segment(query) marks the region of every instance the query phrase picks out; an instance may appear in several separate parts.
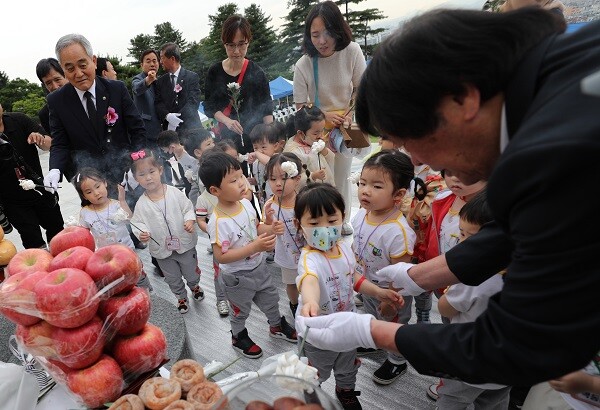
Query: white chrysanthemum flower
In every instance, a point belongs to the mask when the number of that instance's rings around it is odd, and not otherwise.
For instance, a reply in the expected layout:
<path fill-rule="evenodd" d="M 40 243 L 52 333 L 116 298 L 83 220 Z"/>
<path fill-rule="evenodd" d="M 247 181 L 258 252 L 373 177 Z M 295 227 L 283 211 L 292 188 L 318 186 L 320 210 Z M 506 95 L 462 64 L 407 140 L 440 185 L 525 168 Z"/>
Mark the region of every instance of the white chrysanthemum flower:
<path fill-rule="evenodd" d="M 28 179 L 22 179 L 24 180 L 20 180 L 19 183 L 22 189 L 27 190 L 31 190 L 36 188 L 36 185 L 32 180 Z"/>
<path fill-rule="evenodd" d="M 231 82 L 227 84 L 227 88 L 232 91 L 236 91 L 240 89 L 240 85 L 236 82 Z"/>
<path fill-rule="evenodd" d="M 312 144 L 311 149 L 313 153 L 319 153 L 324 149 L 326 144 L 325 141 L 321 140 L 317 140 Z"/>
<path fill-rule="evenodd" d="M 286 161 L 281 164 L 281 168 L 284 173 L 286 173 L 288 178 L 293 178 L 298 175 L 298 169 L 296 163 L 295 163 L 291 161 Z"/>
<path fill-rule="evenodd" d="M 279 357 L 277 361 L 277 366 L 275 372 L 276 375 L 282 375 L 295 377 L 313 383 L 317 380 L 317 369 L 307 364 L 307 357 L 300 358 L 295 354 L 291 352 L 286 352 Z M 285 386 L 284 387 L 290 388 L 294 390 L 298 388 L 302 390 L 303 386 L 296 383 L 281 380 L 277 381 Z"/>
<path fill-rule="evenodd" d="M 186 179 L 191 182 L 193 179 L 194 173 L 192 169 L 187 169 L 184 174 Z"/>
<path fill-rule="evenodd" d="M 123 208 L 119 207 L 117 211 L 112 215 L 111 214 L 111 219 L 116 223 L 124 222 L 125 221 L 129 220 L 129 216 L 125 210 Z"/>
<path fill-rule="evenodd" d="M 360 178 L 361 172 L 359 171 L 354 171 L 356 172 L 352 172 L 347 179 L 353 184 L 358 184 L 359 180 L 360 182 Z"/>
<path fill-rule="evenodd" d="M 248 154 L 238 154 L 238 160 L 240 163 L 243 162 L 248 161 Z"/>

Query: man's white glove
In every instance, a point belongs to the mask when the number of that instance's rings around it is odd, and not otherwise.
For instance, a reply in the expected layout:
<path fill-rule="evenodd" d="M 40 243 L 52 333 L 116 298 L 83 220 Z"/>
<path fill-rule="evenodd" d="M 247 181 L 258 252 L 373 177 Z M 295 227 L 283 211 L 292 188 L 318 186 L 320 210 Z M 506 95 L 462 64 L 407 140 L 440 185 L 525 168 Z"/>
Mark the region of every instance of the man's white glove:
<path fill-rule="evenodd" d="M 416 265 L 409 263 L 400 262 L 395 264 L 387 266 L 375 272 L 373 278 L 381 282 L 386 282 L 391 283 L 394 289 L 400 289 L 399 293 L 404 296 L 417 296 L 426 291 L 417 285 L 408 274 L 408 270 Z"/>
<path fill-rule="evenodd" d="M 306 327 L 310 327 L 306 337 L 306 341 L 320 349 L 341 352 L 351 351 L 359 347 L 371 348 L 375 349 L 377 348 L 371 334 L 370 323 L 374 316 L 367 314 L 361 314 L 350 312 L 338 312 L 336 313 L 314 317 L 304 317 L 299 314 L 296 316 L 295 327 L 299 336 L 304 336 Z"/>
<path fill-rule="evenodd" d="M 60 178 L 61 174 L 60 170 L 56 169 L 51 169 L 46 175 L 44 178 L 44 184 L 46 191 L 51 192 L 49 193 L 54 193 L 58 187 L 58 185 Z"/>
<path fill-rule="evenodd" d="M 184 121 L 179 118 L 181 115 L 181 113 L 168 113 L 166 117 L 166 119 L 168 123 L 168 130 L 176 130 L 176 128 Z"/>

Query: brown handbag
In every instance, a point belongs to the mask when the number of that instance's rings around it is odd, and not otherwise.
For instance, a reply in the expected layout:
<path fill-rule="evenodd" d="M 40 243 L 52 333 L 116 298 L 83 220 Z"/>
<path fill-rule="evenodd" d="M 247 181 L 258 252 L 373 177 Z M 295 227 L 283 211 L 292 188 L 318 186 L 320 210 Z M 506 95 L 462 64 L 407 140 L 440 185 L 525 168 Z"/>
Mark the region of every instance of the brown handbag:
<path fill-rule="evenodd" d="M 344 139 L 345 143 L 348 148 L 365 148 L 370 146 L 370 140 L 368 134 L 362 132 L 357 124 L 358 123 L 353 122 L 348 128 L 342 127 L 344 126 L 339 127 Z"/>

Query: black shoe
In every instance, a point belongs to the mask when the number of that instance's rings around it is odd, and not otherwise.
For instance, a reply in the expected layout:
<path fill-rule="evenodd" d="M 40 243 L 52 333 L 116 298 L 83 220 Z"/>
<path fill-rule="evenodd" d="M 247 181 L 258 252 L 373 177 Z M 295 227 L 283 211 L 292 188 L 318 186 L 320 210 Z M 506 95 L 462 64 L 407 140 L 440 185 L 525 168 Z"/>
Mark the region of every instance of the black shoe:
<path fill-rule="evenodd" d="M 298 304 L 294 304 L 291 302 L 289 302 L 290 309 L 292 314 L 294 318 L 296 317 L 296 313 L 298 306 Z"/>
<path fill-rule="evenodd" d="M 370 355 L 377 354 L 381 352 L 381 350 L 379 349 L 369 348 L 359 347 L 355 350 L 357 351 L 357 356 L 365 356 Z"/>
<path fill-rule="evenodd" d="M 198 285 L 196 285 L 192 290 L 194 300 L 199 301 L 203 300 L 204 298 L 204 292 L 200 286 Z"/>
<path fill-rule="evenodd" d="M 297 335 L 296 330 L 287 323 L 286 319 L 282 315 L 279 326 L 270 326 L 270 337 L 282 339 L 293 343 L 297 343 Z"/>
<path fill-rule="evenodd" d="M 430 318 L 430 310 L 426 310 L 418 308 L 417 307 L 415 311 L 417 319 L 417 323 L 431 323 Z"/>
<path fill-rule="evenodd" d="M 362 407 L 357 397 L 361 393 L 358 391 L 347 389 L 340 389 L 336 387 L 335 393 L 342 406 L 343 410 L 362 410 Z"/>
<path fill-rule="evenodd" d="M 382 385 L 388 385 L 395 381 L 399 377 L 404 374 L 407 370 L 407 363 L 395 364 L 386 359 L 386 361 L 373 373 L 372 380 L 376 383 Z"/>
<path fill-rule="evenodd" d="M 135 248 L 138 249 L 146 249 L 147 245 L 146 243 L 140 241 L 135 244 Z"/>
<path fill-rule="evenodd" d="M 185 299 L 179 299 L 178 301 L 178 305 L 177 310 L 178 308 L 179 313 L 183 314 L 187 313 L 189 309 L 187 304 L 187 300 Z"/>
<path fill-rule="evenodd" d="M 233 348 L 239 352 L 244 356 L 249 358 L 256 359 L 262 356 L 263 353 L 261 348 L 253 342 L 248 335 L 247 329 L 245 329 L 238 334 L 234 336 L 232 335 L 232 344 Z"/>

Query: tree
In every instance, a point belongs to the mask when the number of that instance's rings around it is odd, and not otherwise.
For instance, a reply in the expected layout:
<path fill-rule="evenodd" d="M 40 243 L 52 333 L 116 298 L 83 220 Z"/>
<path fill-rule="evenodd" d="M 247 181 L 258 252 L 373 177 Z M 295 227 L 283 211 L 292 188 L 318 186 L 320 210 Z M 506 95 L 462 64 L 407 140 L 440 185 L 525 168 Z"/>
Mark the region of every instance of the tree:
<path fill-rule="evenodd" d="M 130 39 L 131 46 L 127 48 L 129 52 L 128 55 L 134 59 L 134 62 L 138 62 L 141 55 L 145 50 L 150 49 L 154 47 L 153 38 L 150 34 L 138 34 L 132 39 Z"/>
<path fill-rule="evenodd" d="M 7 84 L 9 80 L 9 79 L 6 73 L 2 71 L 0 71 L 0 89 L 4 88 Z"/>
<path fill-rule="evenodd" d="M 164 43 L 171 42 L 177 44 L 182 53 L 184 51 L 187 49 L 187 43 L 182 34 L 179 30 L 175 29 L 170 22 L 166 22 L 155 25 L 155 34 L 153 37 L 153 42 L 154 48 L 158 50 Z"/>
<path fill-rule="evenodd" d="M 258 63 L 262 68 L 268 71 L 268 67 L 264 65 L 268 57 L 271 55 L 273 47 L 277 42 L 277 37 L 275 31 L 269 24 L 271 20 L 271 16 L 265 16 L 259 5 L 253 4 L 244 9 L 244 17 L 248 20 L 251 27 L 253 40 L 250 44 L 247 55 L 254 61 Z"/>
<path fill-rule="evenodd" d="M 8 81 L 5 86 L 0 89 L 0 103 L 7 112 L 13 110 L 13 104 L 17 101 L 27 99 L 30 94 L 39 96 L 43 98 L 44 94 L 40 85 L 32 83 L 25 79 L 17 78 L 16 79 Z"/>
<path fill-rule="evenodd" d="M 223 24 L 228 17 L 235 14 L 238 14 L 238 6 L 234 3 L 227 3 L 218 7 L 216 15 L 209 15 L 209 24 L 211 28 L 209 34 L 202 42 L 208 61 L 219 61 L 226 58 L 226 54 L 221 39 L 221 32 Z"/>
<path fill-rule="evenodd" d="M 12 106 L 12 111 L 17 112 L 21 112 L 29 116 L 35 123 L 39 123 L 38 111 L 45 105 L 46 101 L 45 97 L 41 96 L 36 93 L 30 93 L 23 99 L 14 102 Z"/>
<path fill-rule="evenodd" d="M 355 38 L 355 40 L 360 44 L 365 56 L 371 55 L 373 46 L 368 46 L 367 42 L 367 38 L 384 31 L 384 28 L 372 29 L 369 23 L 386 18 L 382 11 L 375 8 L 370 8 L 363 10 L 353 10 L 349 8 L 349 4 L 359 4 L 365 0 L 340 0 L 335 2 L 339 6 L 341 6 L 342 10 Z"/>
<path fill-rule="evenodd" d="M 318 0 L 288 0 L 288 7 L 290 10 L 288 14 L 285 18 L 286 22 L 282 25 L 282 29 L 280 36 L 284 47 L 282 51 L 285 56 L 285 63 L 291 68 L 302 54 L 302 40 L 304 32 L 305 21 L 309 11 L 313 5 L 318 3 Z"/>

